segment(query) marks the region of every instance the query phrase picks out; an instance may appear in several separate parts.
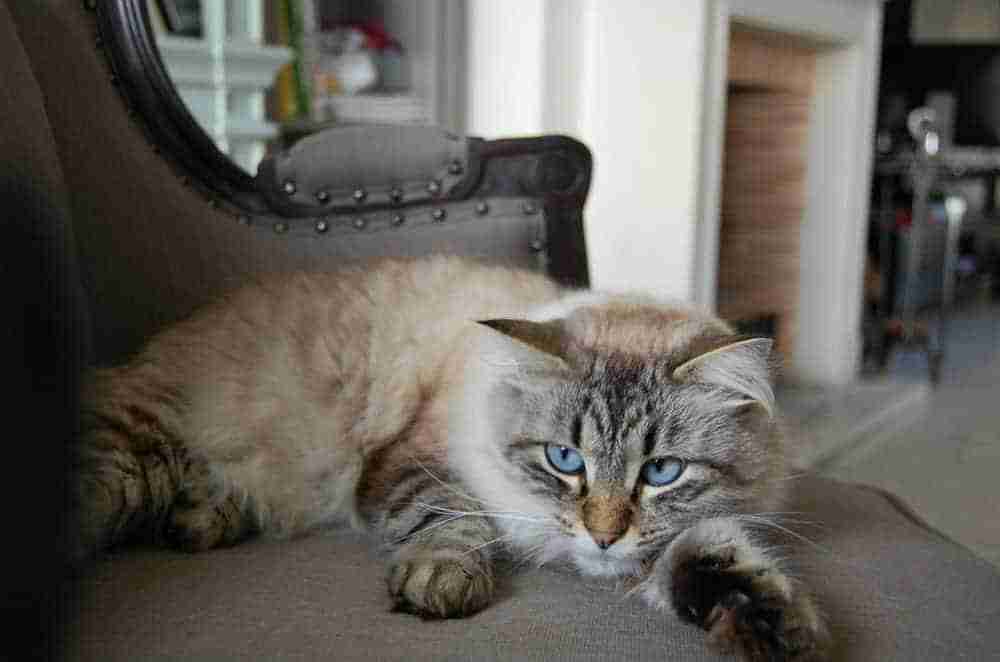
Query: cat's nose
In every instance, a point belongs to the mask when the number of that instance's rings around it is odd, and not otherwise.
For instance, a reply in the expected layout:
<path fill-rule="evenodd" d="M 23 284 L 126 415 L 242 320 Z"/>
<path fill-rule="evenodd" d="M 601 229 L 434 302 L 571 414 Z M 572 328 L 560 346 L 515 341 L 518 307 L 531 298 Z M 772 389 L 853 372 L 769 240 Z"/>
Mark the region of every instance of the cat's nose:
<path fill-rule="evenodd" d="M 582 512 L 583 523 L 593 539 L 600 549 L 605 550 L 623 536 L 628 529 L 633 516 L 633 510 L 628 498 L 621 495 L 606 495 L 592 495 L 583 503 Z"/>
<path fill-rule="evenodd" d="M 605 550 L 621 537 L 621 532 L 590 531 L 590 535 L 598 546 L 603 550 Z"/>

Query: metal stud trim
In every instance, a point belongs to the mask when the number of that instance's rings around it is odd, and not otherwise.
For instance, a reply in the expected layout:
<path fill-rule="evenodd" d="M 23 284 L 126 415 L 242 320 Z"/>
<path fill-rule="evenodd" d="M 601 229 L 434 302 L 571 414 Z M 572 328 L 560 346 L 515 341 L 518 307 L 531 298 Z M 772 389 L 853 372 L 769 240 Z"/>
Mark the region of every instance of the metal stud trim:
<path fill-rule="evenodd" d="M 412 228 L 461 224 L 471 222 L 480 222 L 486 215 L 502 217 L 526 216 L 525 207 L 534 200 L 527 198 L 497 197 L 453 203 L 447 208 L 440 206 L 426 206 L 395 210 L 388 209 L 364 214 L 327 214 L 310 218 L 304 223 L 266 216 L 258 217 L 248 214 L 240 214 L 233 217 L 242 225 L 260 225 L 270 229 L 273 234 L 295 237 L 337 237 L 360 232 L 375 233 Z M 525 239 L 525 245 L 533 253 L 544 255 L 546 248 L 543 231 Z M 535 202 L 539 222 L 544 222 L 542 208 Z"/>

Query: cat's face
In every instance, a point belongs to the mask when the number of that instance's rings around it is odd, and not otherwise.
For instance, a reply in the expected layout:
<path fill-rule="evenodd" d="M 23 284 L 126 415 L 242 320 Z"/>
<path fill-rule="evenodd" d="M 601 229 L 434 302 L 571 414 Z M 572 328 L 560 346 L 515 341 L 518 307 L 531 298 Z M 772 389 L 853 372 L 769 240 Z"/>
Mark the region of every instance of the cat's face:
<path fill-rule="evenodd" d="M 588 575 L 628 575 L 641 573 L 644 561 L 653 557 L 676 535 L 705 517 L 753 512 L 765 502 L 781 467 L 780 448 L 765 406 L 746 395 L 738 377 L 724 386 L 711 379 L 680 379 L 677 353 L 666 355 L 582 350 L 578 345 L 562 370 L 552 364 L 513 372 L 490 382 L 486 408 L 479 411 L 478 431 L 468 453 L 459 453 L 460 470 L 474 494 L 488 504 L 515 553 L 541 562 L 557 559 L 569 561 Z M 723 355 L 723 370 L 747 370 L 745 356 L 733 358 Z M 526 355 L 513 359 L 525 366 Z"/>

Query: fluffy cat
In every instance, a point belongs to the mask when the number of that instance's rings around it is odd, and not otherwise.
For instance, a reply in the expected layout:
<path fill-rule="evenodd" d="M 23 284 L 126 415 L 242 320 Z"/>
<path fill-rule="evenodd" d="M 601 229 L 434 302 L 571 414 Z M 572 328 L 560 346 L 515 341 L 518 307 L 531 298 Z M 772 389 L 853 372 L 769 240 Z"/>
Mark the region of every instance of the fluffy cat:
<path fill-rule="evenodd" d="M 389 552 L 388 590 L 398 609 L 429 617 L 458 617 L 483 609 L 494 595 L 495 565 L 507 557 L 567 562 L 586 575 L 629 577 L 649 602 L 709 631 L 710 642 L 751 659 L 820 659 L 827 634 L 809 594 L 786 575 L 746 524 L 758 513 L 778 509 L 786 466 L 769 379 L 769 340 L 738 338 L 726 324 L 702 312 L 644 297 L 565 291 L 541 275 L 444 257 L 409 261 L 390 260 L 318 274 L 294 274 L 244 288 L 158 334 L 128 364 L 94 371 L 87 387 L 76 471 L 77 558 L 84 558 L 143 535 L 195 552 L 234 543 L 251 534 L 294 536 L 343 517 L 380 537 Z"/>

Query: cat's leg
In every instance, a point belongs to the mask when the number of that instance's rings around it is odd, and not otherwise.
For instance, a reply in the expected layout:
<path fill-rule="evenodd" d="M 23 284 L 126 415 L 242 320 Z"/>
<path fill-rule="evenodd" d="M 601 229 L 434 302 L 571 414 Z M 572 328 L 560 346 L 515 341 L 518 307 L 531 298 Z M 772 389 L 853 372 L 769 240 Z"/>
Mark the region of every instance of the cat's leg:
<path fill-rule="evenodd" d="M 479 546 L 488 544 L 496 535 L 495 530 L 483 517 L 469 516 L 453 520 L 454 515 L 435 515 L 426 520 L 427 513 L 421 515 L 421 525 L 406 532 L 407 539 L 394 547 L 387 580 L 389 591 L 397 609 L 432 618 L 450 618 L 471 615 L 488 605 L 494 594 L 494 573 L 492 552 Z"/>
<path fill-rule="evenodd" d="M 226 485 L 203 460 L 190 463 L 183 482 L 167 518 L 163 534 L 166 543 L 174 547 L 189 552 L 198 552 L 235 544 L 257 532 L 257 522 L 253 513 L 250 500 L 241 489 Z"/>
<path fill-rule="evenodd" d="M 494 565 L 499 535 L 491 519 L 478 512 L 477 503 L 451 482 L 443 472 L 413 462 L 400 466 L 382 468 L 363 477 L 357 494 L 359 510 L 369 527 L 377 531 L 386 543 L 390 557 L 387 584 L 396 609 L 429 618 L 447 618 L 467 616 L 484 608 L 493 599 L 495 584 Z"/>
<path fill-rule="evenodd" d="M 75 566 L 99 555 L 104 551 L 128 540 L 153 534 L 164 520 L 171 507 L 187 461 L 179 447 L 150 427 L 147 420 L 144 428 L 132 419 L 139 414 L 123 410 L 118 417 L 102 416 L 92 420 L 75 445 L 71 481 L 69 512 L 70 536 L 69 562 Z"/>
<path fill-rule="evenodd" d="M 73 447 L 74 461 L 71 473 L 69 562 L 76 566 L 115 546 L 138 538 L 167 543 L 191 552 L 237 542 L 253 531 L 254 520 L 248 512 L 248 502 L 236 488 L 223 491 L 221 481 L 214 479 L 207 465 L 189 452 L 178 430 L 183 429 L 186 401 L 179 388 L 153 364 L 143 363 L 94 371 L 89 378 L 81 412 L 81 431 Z"/>
<path fill-rule="evenodd" d="M 740 654 L 744 659 L 756 661 L 787 661 L 824 660 L 829 643 L 829 636 L 815 603 L 804 587 L 784 573 L 765 546 L 755 541 L 736 519 L 718 518 L 705 521 L 687 530 L 672 541 L 657 561 L 647 597 L 660 606 L 670 605 L 682 620 L 707 630 L 710 645 L 721 650 Z"/>

